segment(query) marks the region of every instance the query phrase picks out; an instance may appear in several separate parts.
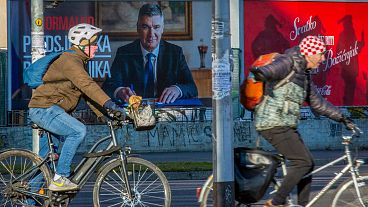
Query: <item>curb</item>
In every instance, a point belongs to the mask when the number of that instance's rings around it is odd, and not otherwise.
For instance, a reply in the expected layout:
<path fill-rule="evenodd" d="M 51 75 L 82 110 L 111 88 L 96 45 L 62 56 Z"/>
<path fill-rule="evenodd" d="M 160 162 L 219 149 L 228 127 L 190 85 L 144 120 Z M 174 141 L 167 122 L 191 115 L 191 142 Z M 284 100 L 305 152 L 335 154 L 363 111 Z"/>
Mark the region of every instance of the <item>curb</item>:
<path fill-rule="evenodd" d="M 205 180 L 214 172 L 210 171 L 188 171 L 186 172 L 163 172 L 167 179 L 170 180 Z"/>
<path fill-rule="evenodd" d="M 205 180 L 214 172 L 212 171 L 187 171 L 183 172 L 163 172 L 168 180 Z M 318 159 L 314 159 L 315 165 L 315 169 L 319 166 L 325 165 L 326 164 L 336 159 L 338 157 L 334 157 L 332 158 Z M 345 165 L 346 163 L 345 159 L 344 161 L 340 161 L 340 162 L 334 165 L 334 166 Z M 359 157 L 359 158 L 363 160 L 367 163 L 368 163 L 368 157 L 363 156 Z"/>

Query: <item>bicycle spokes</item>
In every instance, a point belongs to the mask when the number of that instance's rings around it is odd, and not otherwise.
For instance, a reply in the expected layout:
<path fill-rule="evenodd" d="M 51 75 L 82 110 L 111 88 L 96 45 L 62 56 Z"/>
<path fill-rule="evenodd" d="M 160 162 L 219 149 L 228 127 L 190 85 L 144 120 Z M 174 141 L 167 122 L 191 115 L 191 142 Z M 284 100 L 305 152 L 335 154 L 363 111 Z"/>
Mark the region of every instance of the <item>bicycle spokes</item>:
<path fill-rule="evenodd" d="M 169 194 L 169 187 L 165 177 L 165 181 L 162 172 L 158 171 L 154 168 L 140 159 L 134 158 L 137 160 L 128 160 L 127 171 L 128 180 L 132 193 L 130 196 L 126 189 L 126 184 L 124 181 L 122 174 L 122 168 L 117 164 L 109 169 L 108 168 L 98 177 L 104 176 L 102 182 L 98 184 L 99 186 L 99 202 L 100 206 L 117 206 L 169 206 L 171 197 Z"/>
<path fill-rule="evenodd" d="M 44 201 L 49 198 L 47 194 L 48 190 L 47 187 L 47 183 L 45 177 L 45 169 L 40 167 L 41 163 L 36 161 L 34 155 L 27 152 L 20 151 L 2 155 L 0 158 L 0 206 L 16 206 L 39 205 L 43 205 Z"/>

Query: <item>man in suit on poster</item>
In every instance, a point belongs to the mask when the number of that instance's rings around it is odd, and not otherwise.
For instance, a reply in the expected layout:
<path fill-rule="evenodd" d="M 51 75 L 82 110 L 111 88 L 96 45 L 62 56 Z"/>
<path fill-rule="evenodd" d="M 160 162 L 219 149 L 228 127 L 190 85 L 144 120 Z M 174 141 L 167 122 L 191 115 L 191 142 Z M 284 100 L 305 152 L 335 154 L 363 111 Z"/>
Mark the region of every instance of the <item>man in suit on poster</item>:
<path fill-rule="evenodd" d="M 197 89 L 183 54 L 182 48 L 161 39 L 164 27 L 164 18 L 160 7 L 156 4 L 145 4 L 140 8 L 138 17 L 137 30 L 140 38 L 118 49 L 111 69 L 112 77 L 105 82 L 103 88 L 113 97 L 117 100 L 127 102 L 130 96 L 134 94 L 142 96 L 144 98 L 157 98 L 158 102 L 169 103 L 174 102 L 176 99 L 196 97 L 198 94 Z"/>

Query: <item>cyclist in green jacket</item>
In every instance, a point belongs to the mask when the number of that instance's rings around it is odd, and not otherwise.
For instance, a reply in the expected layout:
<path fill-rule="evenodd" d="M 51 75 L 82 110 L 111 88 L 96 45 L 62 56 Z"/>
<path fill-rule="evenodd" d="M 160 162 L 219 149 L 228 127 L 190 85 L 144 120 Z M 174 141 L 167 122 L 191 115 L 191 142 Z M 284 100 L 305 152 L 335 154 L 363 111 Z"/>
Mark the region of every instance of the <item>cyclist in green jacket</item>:
<path fill-rule="evenodd" d="M 263 67 L 256 68 L 252 68 L 251 71 L 255 76 L 256 80 L 260 80 L 266 83 L 266 92 L 265 97 L 260 104 L 255 107 L 255 123 L 257 131 L 270 143 L 275 147 L 278 152 L 284 155 L 286 159 L 290 161 L 288 172 L 283 181 L 280 187 L 272 199 L 267 201 L 264 205 L 265 207 L 284 206 L 286 202 L 286 198 L 295 186 L 297 186 L 298 194 L 298 204 L 304 206 L 308 203 L 309 199 L 312 177 L 302 178 L 307 174 L 313 170 L 314 162 L 311 153 L 305 145 L 297 129 L 302 105 L 306 100 L 314 112 L 328 117 L 336 121 L 344 123 L 351 130 L 354 126 L 351 120 L 344 116 L 341 111 L 323 98 L 317 91 L 310 77 L 310 71 L 319 67 L 320 63 L 325 60 L 324 54 L 326 50 L 325 44 L 316 36 L 308 36 L 302 40 L 298 46 L 286 50 L 285 54 L 280 55 L 270 64 Z M 293 69 L 296 73 L 289 79 L 290 81 L 276 89 L 272 88 L 276 83 L 286 77 Z"/>

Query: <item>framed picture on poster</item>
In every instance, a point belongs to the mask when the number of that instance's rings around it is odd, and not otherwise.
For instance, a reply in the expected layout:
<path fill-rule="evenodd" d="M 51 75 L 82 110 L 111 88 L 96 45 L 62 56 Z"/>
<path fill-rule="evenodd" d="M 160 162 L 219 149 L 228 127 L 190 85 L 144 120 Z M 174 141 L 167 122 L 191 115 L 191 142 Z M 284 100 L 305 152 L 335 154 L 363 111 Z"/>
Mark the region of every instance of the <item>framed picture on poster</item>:
<path fill-rule="evenodd" d="M 138 36 L 136 29 L 136 25 L 138 17 L 139 10 L 142 5 L 149 2 L 138 1 L 108 2 L 96 2 L 96 21 L 98 26 L 103 29 L 103 33 L 107 34 L 111 39 L 120 40 L 131 40 L 137 38 Z M 160 5 L 164 15 L 164 28 L 163 39 L 170 40 L 192 40 L 192 6 L 191 2 L 185 1 L 156 1 Z"/>

